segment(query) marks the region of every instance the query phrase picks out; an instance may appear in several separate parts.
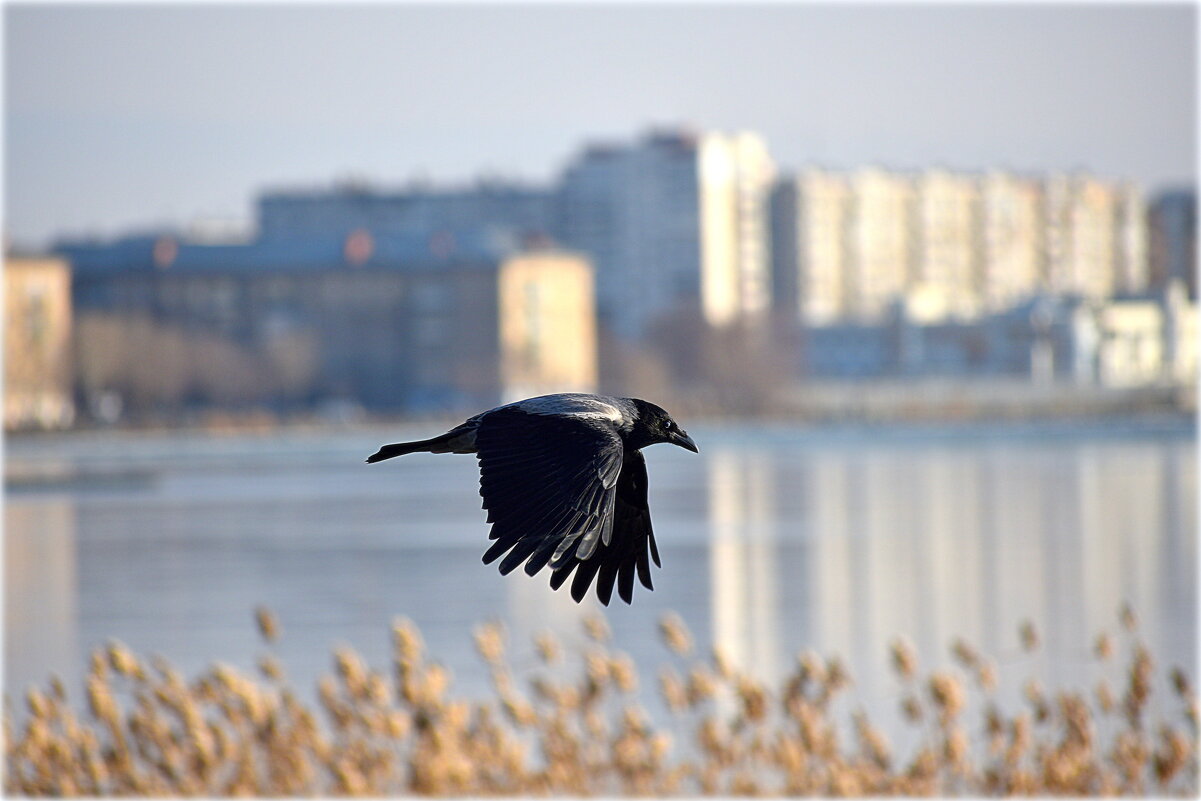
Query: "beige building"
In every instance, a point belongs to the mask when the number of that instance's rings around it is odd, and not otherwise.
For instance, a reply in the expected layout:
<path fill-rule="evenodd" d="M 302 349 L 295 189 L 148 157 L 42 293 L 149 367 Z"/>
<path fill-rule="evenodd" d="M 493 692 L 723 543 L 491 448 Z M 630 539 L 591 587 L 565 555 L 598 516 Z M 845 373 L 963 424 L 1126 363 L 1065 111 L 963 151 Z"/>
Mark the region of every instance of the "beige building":
<path fill-rule="evenodd" d="M 1086 302 L 1076 310 L 1075 335 L 1081 346 L 1077 352 L 1085 363 L 1077 378 L 1104 386 L 1121 388 L 1157 385 L 1194 385 L 1198 376 L 1197 305 L 1189 301 L 1181 283 L 1177 282 L 1164 292 L 1129 299 Z"/>
<path fill-rule="evenodd" d="M 906 176 L 875 168 L 856 171 L 851 177 L 853 200 L 849 237 L 850 263 L 846 311 L 851 318 L 866 321 L 879 319 L 912 282 L 916 251 L 914 193 L 913 182 Z"/>
<path fill-rule="evenodd" d="M 754 133 L 740 132 L 735 134 L 708 133 L 701 137 L 698 146 L 698 176 L 701 273 L 701 311 L 707 322 L 720 326 L 742 319 L 752 319 L 765 315 L 771 302 L 769 203 L 775 171 L 764 140 Z"/>
<path fill-rule="evenodd" d="M 818 169 L 807 169 L 780 182 L 774 193 L 772 254 L 775 277 L 772 300 L 787 318 L 813 325 L 823 325 L 840 319 L 847 314 L 850 267 L 848 241 L 852 196 L 846 176 Z"/>
<path fill-rule="evenodd" d="M 981 194 L 983 233 L 983 256 L 981 268 L 981 301 L 988 311 L 998 311 L 1009 307 L 1038 292 L 1043 285 L 1044 271 L 1044 244 L 1043 199 L 1041 186 L 1037 180 L 1002 172 L 990 172 L 982 179 Z"/>
<path fill-rule="evenodd" d="M 1057 293 L 1078 294 L 1089 299 L 1100 299 L 1112 296 L 1117 288 L 1118 238 L 1115 231 L 1117 196 L 1112 187 L 1091 176 L 1083 175 L 1054 175 L 1046 183 L 1048 260 L 1047 290 Z"/>
<path fill-rule="evenodd" d="M 4 415 L 5 429 L 69 427 L 73 420 L 71 341 L 72 334 L 71 271 L 66 261 L 54 258 L 7 256 L 4 267 L 5 290 Z"/>
<path fill-rule="evenodd" d="M 918 244 L 911 286 L 936 288 L 947 297 L 949 314 L 970 319 L 978 314 L 983 280 L 983 249 L 981 240 L 980 195 L 977 179 L 973 176 L 940 170 L 930 170 L 916 177 L 916 193 Z"/>
<path fill-rule="evenodd" d="M 181 244 L 170 264 L 119 249 L 108 261 L 76 270 L 79 323 L 111 338 L 116 347 L 80 343 L 82 390 L 89 396 L 118 396 L 130 412 L 196 405 L 302 405 L 329 399 L 350 399 L 369 409 L 442 412 L 485 408 L 524 395 L 595 390 L 597 369 L 593 276 L 590 262 L 578 254 L 546 248 L 467 251 L 437 255 L 422 247 L 381 239 L 366 247 L 356 232 L 360 245 L 318 260 L 289 261 L 288 252 L 269 243 L 230 248 Z"/>
<path fill-rule="evenodd" d="M 880 320 L 893 303 L 918 296 L 929 312 L 967 320 L 1011 307 L 1038 293 L 1071 294 L 1098 301 L 1122 293 L 1140 293 L 1148 287 L 1148 226 L 1145 200 L 1135 186 L 1104 181 L 1087 175 L 1055 175 L 1040 179 L 996 171 L 980 175 L 935 169 L 914 175 L 872 168 L 843 175 L 809 169 L 781 182 L 773 193 L 773 274 L 777 308 L 807 325 Z"/>
<path fill-rule="evenodd" d="M 1097 379 L 1101 385 L 1115 387 L 1143 386 L 1160 382 L 1165 375 L 1164 330 L 1165 317 L 1159 304 L 1151 300 L 1143 301 L 1113 302 L 1104 304 L 1095 311 L 1098 337 L 1097 356 Z"/>
<path fill-rule="evenodd" d="M 570 254 L 532 253 L 513 256 L 499 266 L 498 285 L 501 396 L 505 402 L 553 392 L 592 392 L 597 386 L 597 340 L 592 269 L 585 259 Z"/>

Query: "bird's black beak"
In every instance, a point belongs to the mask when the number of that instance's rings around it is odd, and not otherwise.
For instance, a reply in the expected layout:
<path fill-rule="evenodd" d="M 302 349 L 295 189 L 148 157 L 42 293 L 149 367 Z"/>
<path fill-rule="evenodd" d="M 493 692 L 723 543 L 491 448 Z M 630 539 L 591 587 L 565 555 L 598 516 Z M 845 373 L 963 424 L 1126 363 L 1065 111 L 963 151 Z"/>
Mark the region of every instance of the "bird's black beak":
<path fill-rule="evenodd" d="M 672 435 L 669 441 L 674 444 L 691 451 L 695 453 L 699 453 L 699 448 L 688 434 L 682 430 L 677 433 Z"/>

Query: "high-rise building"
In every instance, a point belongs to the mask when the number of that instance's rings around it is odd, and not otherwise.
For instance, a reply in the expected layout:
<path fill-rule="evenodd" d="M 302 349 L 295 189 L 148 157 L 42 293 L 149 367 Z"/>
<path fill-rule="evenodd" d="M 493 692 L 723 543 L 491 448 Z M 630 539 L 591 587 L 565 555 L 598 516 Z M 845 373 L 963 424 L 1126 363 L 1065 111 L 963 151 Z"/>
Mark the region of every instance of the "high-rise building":
<path fill-rule="evenodd" d="M 4 262 L 5 341 L 4 346 L 4 429 L 60 427 L 70 425 L 74 417 L 73 394 L 71 272 L 68 262 L 57 258 L 7 255 Z"/>
<path fill-rule="evenodd" d="M 1184 282 L 1190 298 L 1197 298 L 1197 197 L 1194 189 L 1168 190 L 1157 195 L 1150 204 L 1149 217 L 1149 284 L 1157 288 L 1167 286 L 1172 279 L 1178 279 Z"/>
<path fill-rule="evenodd" d="M 1037 180 L 994 170 L 983 177 L 981 185 L 981 201 L 983 220 L 983 260 L 981 274 L 981 290 L 983 306 L 992 311 L 1007 308 L 1036 293 L 1042 284 L 1044 273 L 1044 246 L 1043 197 L 1041 187 Z"/>
<path fill-rule="evenodd" d="M 1114 227 L 1117 209 L 1117 199 L 1112 187 L 1090 175 L 1052 175 L 1046 182 L 1048 261 L 1047 284 L 1049 290 L 1055 293 L 1073 294 L 1094 299 L 1110 297 L 1117 287 L 1117 239 Z"/>
<path fill-rule="evenodd" d="M 302 240 L 345 236 L 354 230 L 366 230 L 377 236 L 425 234 L 440 230 L 458 230 L 491 227 L 525 235 L 545 234 L 550 230 L 553 213 L 553 192 L 546 189 L 506 183 L 482 182 L 466 188 L 435 190 L 418 186 L 395 190 L 382 190 L 366 185 L 342 185 L 329 189 L 268 191 L 258 198 L 258 237 L 264 241 Z"/>
<path fill-rule="evenodd" d="M 771 303 L 769 207 L 775 169 L 763 140 L 753 133 L 740 132 L 729 136 L 716 133 L 705 134 L 700 141 L 699 170 L 701 257 L 701 304 L 705 319 L 713 325 L 724 325 L 740 320 L 753 320 L 765 314 Z"/>
<path fill-rule="evenodd" d="M 936 169 L 913 175 L 871 167 L 843 175 L 807 169 L 780 182 L 772 196 L 773 281 L 777 310 L 807 326 L 883 320 L 891 305 L 902 301 L 930 322 L 949 317 L 965 320 L 1004 309 L 1042 292 L 1075 295 L 1096 300 L 1148 289 L 1148 231 L 1144 200 L 1138 187 L 1077 174 L 1036 178 L 995 171 L 981 175 Z M 1168 212 L 1166 203 L 1155 253 L 1167 254 L 1168 220 L 1191 220 L 1185 214 Z"/>
<path fill-rule="evenodd" d="M 844 175 L 817 169 L 806 169 L 796 175 L 783 178 L 773 192 L 772 211 L 773 303 L 784 319 L 814 325 L 821 325 L 840 319 L 847 313 L 849 269 L 849 221 L 852 210 L 852 198 L 848 182 Z"/>
<path fill-rule="evenodd" d="M 915 179 L 917 244 L 911 288 L 936 289 L 947 299 L 947 308 L 960 316 L 971 317 L 978 312 L 984 271 L 980 193 L 977 177 L 939 169 L 922 173 Z"/>
<path fill-rule="evenodd" d="M 566 246 L 590 255 L 596 269 L 598 312 L 602 323 L 617 335 L 637 337 L 653 316 L 680 303 L 696 303 L 700 293 L 697 146 L 695 137 L 678 133 L 650 135 L 635 145 L 597 144 L 587 147 L 568 167 L 560 180 L 558 237 Z"/>
<path fill-rule="evenodd" d="M 1114 225 L 1115 247 L 1115 286 L 1117 291 L 1123 293 L 1137 293 L 1145 291 L 1149 285 L 1149 235 L 1146 200 L 1141 190 L 1131 183 L 1125 182 L 1115 187 L 1115 214 Z"/>
<path fill-rule="evenodd" d="M 915 271 L 916 242 L 915 197 L 912 181 L 906 176 L 876 168 L 866 168 L 853 173 L 850 180 L 854 199 L 850 225 L 850 265 L 847 298 L 847 311 L 852 318 L 863 320 L 881 320 L 891 304 L 910 284 Z"/>
<path fill-rule="evenodd" d="M 565 245 L 589 255 L 595 264 L 599 311 L 602 322 L 620 336 L 637 338 L 658 315 L 683 308 L 695 308 L 708 322 L 718 325 L 765 311 L 770 301 L 769 253 L 767 208 L 773 169 L 762 141 L 755 134 L 701 134 L 672 131 L 651 133 L 634 144 L 593 145 L 585 149 L 563 172 L 559 193 L 559 216 L 556 234 Z"/>
<path fill-rule="evenodd" d="M 80 361 L 97 388 L 127 395 L 127 408 L 153 401 L 169 406 L 188 398 L 202 402 L 298 402 L 347 397 L 368 407 L 409 410 L 482 408 L 529 395 L 596 389 L 597 362 L 592 269 L 583 256 L 550 248 L 522 249 L 479 232 L 460 231 L 453 237 L 373 236 L 358 229 L 346 237 L 305 241 L 303 248 L 287 241 L 260 241 L 245 245 L 215 246 L 163 239 L 63 248 L 76 267 L 75 306 L 81 320 L 105 321 L 125 343 L 125 362 L 150 361 L 172 342 L 181 352 L 162 363 L 173 375 L 147 392 L 139 370 L 105 374 L 88 356 L 104 359 L 110 354 L 89 346 Z M 250 387 L 229 386 L 232 377 L 209 364 L 206 355 L 252 366 Z"/>

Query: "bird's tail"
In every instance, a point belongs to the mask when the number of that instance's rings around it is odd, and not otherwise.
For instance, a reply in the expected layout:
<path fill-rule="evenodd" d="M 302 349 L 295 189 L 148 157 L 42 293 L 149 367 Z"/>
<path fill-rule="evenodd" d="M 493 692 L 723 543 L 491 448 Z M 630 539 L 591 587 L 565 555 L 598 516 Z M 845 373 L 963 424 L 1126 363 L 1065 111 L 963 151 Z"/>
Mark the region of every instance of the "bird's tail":
<path fill-rule="evenodd" d="M 433 449 L 443 444 L 444 437 L 436 437 L 431 439 L 418 441 L 382 445 L 379 450 L 366 459 L 366 463 L 374 463 L 384 460 L 416 452 L 438 452 Z"/>
<path fill-rule="evenodd" d="M 376 453 L 367 458 L 368 464 L 415 452 L 475 454 L 475 437 L 478 421 L 474 419 L 454 428 L 442 435 L 425 440 L 383 445 Z"/>

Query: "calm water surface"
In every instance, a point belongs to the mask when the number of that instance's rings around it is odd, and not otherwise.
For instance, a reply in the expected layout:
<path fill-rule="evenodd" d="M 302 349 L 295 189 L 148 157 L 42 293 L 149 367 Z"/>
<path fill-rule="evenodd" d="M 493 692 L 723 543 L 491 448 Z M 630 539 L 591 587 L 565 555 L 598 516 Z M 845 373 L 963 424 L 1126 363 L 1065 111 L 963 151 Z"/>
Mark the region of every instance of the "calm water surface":
<path fill-rule="evenodd" d="M 1097 632 L 1115 629 L 1116 609 L 1128 600 L 1159 665 L 1179 664 L 1196 676 L 1197 516 L 1195 429 L 1172 423 L 824 431 L 786 426 L 688 426 L 703 450 L 699 456 L 666 445 L 648 449 L 652 510 L 664 568 L 654 573 L 655 593 L 637 588 L 632 609 L 617 601 L 605 613 L 620 647 L 644 668 L 642 696 L 654 708 L 654 675 L 671 657 L 657 639 L 657 620 L 668 609 L 681 614 L 703 649 L 719 642 L 736 662 L 767 679 L 779 678 L 803 649 L 842 657 L 853 673 L 855 699 L 874 711 L 895 708 L 900 685 L 888 666 L 887 644 L 898 634 L 914 642 L 925 669 L 950 665 L 948 645 L 959 636 L 996 658 L 1005 692 L 1033 674 L 1049 686 L 1092 686 L 1098 670 L 1090 651 Z M 362 460 L 382 442 L 429 434 L 429 427 L 234 436 L 97 434 L 9 439 L 6 447 L 4 691 L 12 695 L 56 672 L 76 688 L 90 648 L 115 637 L 142 653 L 161 653 L 192 675 L 218 659 L 249 670 L 263 651 L 251 614 L 260 603 L 277 611 L 284 635 L 275 649 L 294 682 L 307 689 L 330 664 L 330 648 L 350 644 L 378 668 L 388 664 L 390 621 L 405 615 L 421 626 L 430 654 L 452 668 L 459 693 L 484 696 L 487 676 L 471 646 L 473 624 L 498 617 L 507 624 L 517 667 L 533 664 L 531 637 L 547 629 L 578 643 L 581 612 L 602 609 L 592 597 L 581 608 L 547 586 L 548 576 L 500 575 L 479 561 L 487 543 L 474 458 L 421 455 L 367 467 Z M 1035 622 L 1044 646 L 1033 656 L 1021 651 L 1017 630 L 1024 619 Z"/>

